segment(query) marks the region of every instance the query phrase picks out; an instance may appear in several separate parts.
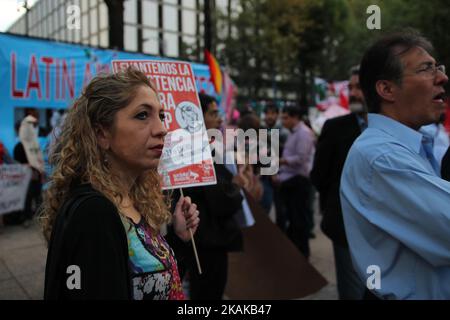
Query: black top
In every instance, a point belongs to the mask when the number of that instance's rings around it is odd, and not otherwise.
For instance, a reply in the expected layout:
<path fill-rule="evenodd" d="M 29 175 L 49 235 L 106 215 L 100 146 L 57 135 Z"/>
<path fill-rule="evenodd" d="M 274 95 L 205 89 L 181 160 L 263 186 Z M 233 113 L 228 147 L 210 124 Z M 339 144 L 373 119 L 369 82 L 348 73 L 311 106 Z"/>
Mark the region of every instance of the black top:
<path fill-rule="evenodd" d="M 217 184 L 198 187 L 193 187 L 184 189 L 184 195 L 191 197 L 193 203 L 195 203 L 200 213 L 200 221 L 199 226 L 195 235 L 195 241 L 198 247 L 202 249 L 209 249 L 229 251 L 237 251 L 242 250 L 243 244 L 243 239 L 241 230 L 236 220 L 235 215 L 239 213 L 242 208 L 242 202 L 243 198 L 240 193 L 238 186 L 232 183 L 233 175 L 221 164 L 214 164 L 217 180 Z"/>
<path fill-rule="evenodd" d="M 125 229 L 116 207 L 102 194 L 94 189 L 90 185 L 86 184 L 74 188 L 58 213 L 52 232 L 48 250 L 45 279 L 44 299 L 132 299 L 132 292 L 128 260 L 128 244 Z M 71 266 L 76 266 L 80 272 L 80 288 L 74 288 L 76 272 Z M 175 243 L 174 247 L 179 246 L 182 241 L 169 237 Z"/>
<path fill-rule="evenodd" d="M 25 150 L 23 144 L 20 142 L 16 144 L 13 151 L 13 155 L 15 160 L 22 164 L 27 164 L 29 163 L 27 158 Z"/>
<path fill-rule="evenodd" d="M 353 143 L 360 134 L 361 130 L 356 114 L 347 115 L 327 120 L 324 125 L 317 144 L 313 167 L 310 176 L 312 183 L 317 189 L 320 195 L 320 205 L 323 216 L 321 227 L 324 233 L 334 242 L 341 246 L 348 247 L 345 231 L 339 194 L 340 182 L 344 164 L 348 153 Z"/>
<path fill-rule="evenodd" d="M 449 181 L 450 181 L 450 148 L 448 148 L 441 162 L 441 175 L 442 179 Z"/>

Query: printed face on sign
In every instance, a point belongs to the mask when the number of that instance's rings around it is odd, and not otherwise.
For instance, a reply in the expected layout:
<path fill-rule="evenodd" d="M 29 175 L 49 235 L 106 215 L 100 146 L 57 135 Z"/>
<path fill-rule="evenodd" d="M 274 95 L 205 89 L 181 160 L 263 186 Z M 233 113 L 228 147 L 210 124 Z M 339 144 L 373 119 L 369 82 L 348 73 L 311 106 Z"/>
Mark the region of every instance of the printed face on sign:
<path fill-rule="evenodd" d="M 200 109 L 194 104 L 190 102 L 185 101 L 177 105 L 175 114 L 176 120 L 179 126 L 184 129 L 191 133 L 194 133 L 202 129 L 201 113 Z"/>

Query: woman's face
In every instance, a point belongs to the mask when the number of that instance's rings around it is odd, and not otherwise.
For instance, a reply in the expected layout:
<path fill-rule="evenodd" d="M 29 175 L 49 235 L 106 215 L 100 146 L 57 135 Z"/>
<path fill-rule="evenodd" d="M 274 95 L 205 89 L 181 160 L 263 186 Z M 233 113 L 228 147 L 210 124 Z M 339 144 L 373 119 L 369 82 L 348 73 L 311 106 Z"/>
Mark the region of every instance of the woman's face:
<path fill-rule="evenodd" d="M 139 87 L 134 98 L 130 104 L 116 113 L 112 128 L 105 135 L 106 146 L 109 147 L 108 152 L 108 161 L 112 163 L 113 169 L 121 170 L 137 175 L 147 170 L 157 168 L 163 147 L 164 138 L 167 133 L 163 123 L 164 117 L 164 112 L 160 104 L 155 91 L 144 85 Z"/>

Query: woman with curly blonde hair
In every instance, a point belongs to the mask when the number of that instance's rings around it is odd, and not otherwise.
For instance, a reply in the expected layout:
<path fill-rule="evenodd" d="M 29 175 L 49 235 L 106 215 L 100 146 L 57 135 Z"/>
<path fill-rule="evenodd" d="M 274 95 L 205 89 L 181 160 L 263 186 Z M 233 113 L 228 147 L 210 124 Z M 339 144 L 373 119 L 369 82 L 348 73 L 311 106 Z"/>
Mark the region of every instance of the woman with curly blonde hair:
<path fill-rule="evenodd" d="M 172 216 L 162 193 L 157 168 L 162 151 L 164 138 L 167 132 L 163 125 L 164 113 L 153 85 L 144 74 L 136 70 L 130 69 L 114 74 L 98 76 L 91 81 L 69 111 L 61 132 L 51 151 L 50 161 L 54 168 L 45 197 L 41 215 L 44 234 L 49 243 L 45 281 L 44 299 L 184 299 L 174 253 L 169 243 L 179 247 L 190 239 L 189 229 L 195 232 L 199 223 L 198 212 L 189 197 L 181 197 Z M 160 233 L 161 225 L 172 222 L 176 237 L 165 239 Z"/>

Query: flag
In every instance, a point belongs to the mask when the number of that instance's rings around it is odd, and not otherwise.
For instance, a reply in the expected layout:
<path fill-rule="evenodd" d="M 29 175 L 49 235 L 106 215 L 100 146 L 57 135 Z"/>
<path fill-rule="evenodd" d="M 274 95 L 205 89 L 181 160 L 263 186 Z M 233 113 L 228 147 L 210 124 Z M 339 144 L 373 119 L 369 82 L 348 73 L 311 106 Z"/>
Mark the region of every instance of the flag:
<path fill-rule="evenodd" d="M 226 124 L 227 123 L 231 121 L 234 108 L 233 109 L 234 96 L 237 90 L 237 89 L 234 83 L 227 72 L 223 72 L 223 86 L 222 95 L 220 101 L 220 108 L 224 111 Z"/>
<path fill-rule="evenodd" d="M 213 55 L 206 49 L 205 50 L 205 54 L 206 64 L 208 64 L 210 71 L 211 76 L 211 80 L 214 86 L 215 90 L 218 95 L 221 95 L 222 91 L 222 73 L 219 65 L 217 61 Z"/>

